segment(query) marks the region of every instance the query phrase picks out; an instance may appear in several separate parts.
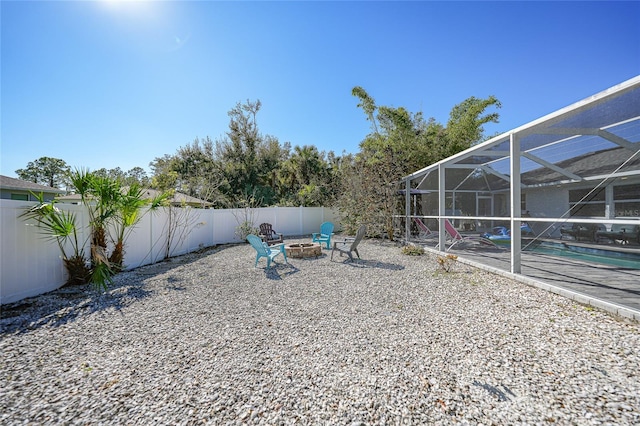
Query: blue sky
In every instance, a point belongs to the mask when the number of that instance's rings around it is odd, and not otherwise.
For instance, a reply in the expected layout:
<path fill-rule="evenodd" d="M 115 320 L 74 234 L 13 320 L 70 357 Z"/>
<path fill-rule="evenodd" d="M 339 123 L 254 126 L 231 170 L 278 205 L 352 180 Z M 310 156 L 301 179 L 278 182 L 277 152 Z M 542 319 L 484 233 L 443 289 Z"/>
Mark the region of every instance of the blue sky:
<path fill-rule="evenodd" d="M 1 1 L 1 87 L 0 174 L 15 176 L 14 171 L 43 156 L 61 158 L 73 167 L 130 169 L 137 166 L 147 169 L 152 159 L 171 153 L 197 138 L 221 138 L 228 129 L 228 111 L 238 102 L 260 99 L 262 106 L 257 123 L 262 132 L 294 145 L 316 145 L 319 150 L 355 153 L 370 128 L 350 89 L 359 84 L 381 105 L 403 107 L 446 124 L 451 108 L 470 96 L 483 97 L 495 95 L 502 103 L 500 124 L 485 127 L 487 134 L 507 131 L 592 95 L 640 74 L 640 2 L 323 2 L 105 1 L 53 1 Z"/>

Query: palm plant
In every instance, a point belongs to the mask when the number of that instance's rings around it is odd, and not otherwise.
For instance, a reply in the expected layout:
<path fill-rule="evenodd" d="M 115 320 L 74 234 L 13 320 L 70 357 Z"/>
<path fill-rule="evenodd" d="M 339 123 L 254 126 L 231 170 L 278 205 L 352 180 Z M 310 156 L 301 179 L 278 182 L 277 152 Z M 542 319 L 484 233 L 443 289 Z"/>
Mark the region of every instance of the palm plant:
<path fill-rule="evenodd" d="M 126 231 L 137 223 L 141 217 L 139 213 L 140 209 L 147 203 L 142 197 L 142 190 L 136 185 L 131 185 L 127 192 L 123 194 L 118 201 L 116 209 L 118 211 L 114 217 L 114 236 L 110 238 L 114 243 L 114 249 L 109 257 L 109 261 L 115 270 L 121 270 L 123 266 L 124 254 L 124 244 Z"/>
<path fill-rule="evenodd" d="M 75 215 L 71 212 L 60 211 L 52 202 L 45 202 L 41 194 L 36 196 L 41 203 L 25 211 L 24 217 L 36 219 L 47 235 L 56 240 L 62 252 L 65 265 L 69 274 L 69 282 L 78 283 L 92 282 L 97 288 L 106 290 L 114 273 L 119 272 L 123 267 L 125 241 L 133 228 L 142 219 L 141 208 L 149 204 L 149 212 L 165 204 L 171 193 L 165 192 L 150 200 L 145 200 L 143 191 L 139 185 L 133 185 L 124 190 L 118 180 L 100 176 L 83 169 L 78 169 L 70 174 L 70 179 L 88 212 L 90 228 L 90 260 L 85 259 L 84 252 L 85 243 L 80 245 L 78 241 L 78 233 Z M 68 241 L 71 245 L 74 255 L 68 256 L 64 250 Z M 113 250 L 109 255 L 108 242 L 113 243 Z"/>
<path fill-rule="evenodd" d="M 91 281 L 97 287 L 105 290 L 114 272 L 111 267 L 107 253 L 107 226 L 113 219 L 117 212 L 116 206 L 121 195 L 119 184 L 113 179 L 97 176 L 85 169 L 78 169 L 71 173 L 71 182 L 76 189 L 88 211 L 91 229 L 90 246 L 92 271 Z"/>
<path fill-rule="evenodd" d="M 71 181 L 81 199 L 82 203 L 88 208 L 89 218 L 92 231 L 91 238 L 92 252 L 95 246 L 106 250 L 107 245 L 106 236 L 106 228 L 108 223 L 116 213 L 115 204 L 120 193 L 116 186 L 116 182 L 106 177 L 100 177 L 84 169 L 78 169 L 71 174 Z"/>
<path fill-rule="evenodd" d="M 171 194 L 167 192 L 162 193 L 150 200 L 144 200 L 144 190 L 137 184 L 124 188 L 118 180 L 106 177 L 98 176 L 93 173 L 83 170 L 76 170 L 72 175 L 72 181 L 88 210 L 91 227 L 91 257 L 94 268 L 98 268 L 96 278 L 100 282 L 105 282 L 104 278 L 110 278 L 108 271 L 117 272 L 123 268 L 124 252 L 124 247 L 126 239 L 134 227 L 142 218 L 141 210 L 144 206 L 149 205 L 149 211 L 154 210 L 164 205 Z M 113 251 L 108 255 L 108 241 L 113 244 Z"/>
<path fill-rule="evenodd" d="M 73 212 L 67 212 L 59 210 L 55 205 L 55 200 L 50 202 L 45 201 L 42 193 L 38 194 L 32 193 L 34 197 L 38 200 L 38 204 L 26 210 L 21 216 L 30 219 L 36 220 L 39 227 L 47 239 L 55 240 L 62 254 L 63 262 L 68 274 L 68 278 L 66 284 L 81 284 L 86 283 L 90 276 L 91 272 L 84 254 L 84 250 L 85 244 L 80 244 L 78 237 L 78 231 L 76 217 Z M 70 244 L 72 254 L 67 254 L 66 248 Z"/>
<path fill-rule="evenodd" d="M 124 253 L 124 244 L 131 231 L 144 215 L 141 209 L 149 204 L 148 211 L 152 211 L 164 205 L 171 194 L 168 192 L 162 193 L 155 197 L 149 200 L 143 198 L 144 192 L 139 185 L 134 184 L 128 187 L 127 191 L 121 191 L 120 196 L 115 205 L 116 213 L 113 217 L 112 223 L 114 231 L 110 239 L 114 245 L 114 249 L 108 259 L 113 269 L 119 271 L 123 269 Z"/>

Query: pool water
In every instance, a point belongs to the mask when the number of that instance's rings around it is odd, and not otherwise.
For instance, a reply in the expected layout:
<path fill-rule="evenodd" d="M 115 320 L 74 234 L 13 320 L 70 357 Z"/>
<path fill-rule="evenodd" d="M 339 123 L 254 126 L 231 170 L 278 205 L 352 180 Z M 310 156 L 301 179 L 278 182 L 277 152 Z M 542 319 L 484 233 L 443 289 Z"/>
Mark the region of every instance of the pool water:
<path fill-rule="evenodd" d="M 526 250 L 529 251 L 554 256 L 566 257 L 587 262 L 598 263 L 606 265 L 632 269 L 640 269 L 640 250 L 636 253 L 619 252 L 608 250 L 581 247 L 568 245 L 563 243 L 557 243 L 542 242 L 542 243 Z"/>

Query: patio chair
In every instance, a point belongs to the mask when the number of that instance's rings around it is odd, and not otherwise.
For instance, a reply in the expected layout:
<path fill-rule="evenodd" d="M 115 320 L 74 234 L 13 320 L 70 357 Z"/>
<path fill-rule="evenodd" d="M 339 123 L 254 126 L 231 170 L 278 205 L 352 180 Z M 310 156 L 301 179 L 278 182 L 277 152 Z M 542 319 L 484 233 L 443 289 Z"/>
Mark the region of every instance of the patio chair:
<path fill-rule="evenodd" d="M 282 254 L 284 257 L 286 263 L 288 263 L 285 247 L 283 243 L 272 246 L 268 246 L 268 244 L 262 241 L 258 236 L 251 234 L 247 235 L 247 240 L 257 252 L 255 264 L 254 266 L 257 266 L 258 262 L 261 257 L 265 257 L 267 260 L 267 268 L 270 268 L 271 262 L 277 255 Z"/>
<path fill-rule="evenodd" d="M 568 237 L 569 239 L 573 239 L 577 241 L 584 240 L 591 242 L 597 242 L 598 238 L 598 234 L 607 229 L 603 225 L 599 224 L 595 224 L 573 223 L 570 228 L 563 226 L 560 229 L 561 239 Z"/>
<path fill-rule="evenodd" d="M 420 218 L 413 218 L 413 219 L 416 224 L 418 228 L 419 232 L 418 238 L 425 238 L 425 239 L 438 237 L 439 233 L 437 232 L 431 231 L 426 225 Z"/>
<path fill-rule="evenodd" d="M 321 224 L 320 233 L 312 233 L 312 242 L 317 242 L 321 244 L 326 242 L 326 248 L 329 249 L 330 247 L 330 241 L 333 234 L 334 224 L 330 222 L 325 222 Z"/>
<path fill-rule="evenodd" d="M 597 241 L 604 238 L 614 243 L 620 242 L 620 244 L 629 244 L 630 242 L 636 242 L 640 243 L 640 225 L 616 224 L 612 224 L 610 231 L 604 230 L 598 230 L 596 233 L 596 237 Z"/>
<path fill-rule="evenodd" d="M 263 223 L 259 225 L 260 231 L 259 237 L 270 246 L 276 244 L 283 243 L 283 235 L 276 232 L 272 227 L 271 223 Z"/>
<path fill-rule="evenodd" d="M 448 251 L 455 246 L 459 245 L 463 245 L 470 242 L 474 242 L 495 248 L 499 248 L 496 244 L 490 240 L 484 237 L 480 236 L 464 236 L 461 234 L 459 232 L 448 219 L 445 219 L 445 229 L 451 240 L 451 245 L 444 251 Z M 439 244 L 435 247 L 438 248 Z"/>
<path fill-rule="evenodd" d="M 366 232 L 366 225 L 361 225 L 358 230 L 355 237 L 348 237 L 341 241 L 337 241 L 333 243 L 333 248 L 331 254 L 331 260 L 333 260 L 333 255 L 336 250 L 340 252 L 341 258 L 343 254 L 347 254 L 351 262 L 355 261 L 354 260 L 351 252 L 355 252 L 359 259 L 360 257 L 359 253 L 357 249 L 358 245 L 363 238 Z"/>

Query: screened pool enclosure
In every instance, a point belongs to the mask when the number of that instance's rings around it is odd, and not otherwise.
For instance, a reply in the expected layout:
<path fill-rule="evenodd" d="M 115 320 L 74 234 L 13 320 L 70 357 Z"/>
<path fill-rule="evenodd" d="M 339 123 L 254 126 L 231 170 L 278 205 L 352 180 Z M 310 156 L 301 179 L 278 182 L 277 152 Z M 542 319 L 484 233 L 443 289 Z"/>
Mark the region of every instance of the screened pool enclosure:
<path fill-rule="evenodd" d="M 640 269 L 640 75 L 586 99 L 501 135 L 403 178 L 398 212 L 395 218 L 396 229 L 406 240 L 417 241 L 442 251 L 454 252 L 462 248 L 476 254 L 479 260 L 492 257 L 491 253 L 500 253 L 507 262 L 509 273 L 522 274 L 522 256 L 529 251 L 539 251 L 551 256 L 563 256 L 560 251 L 574 252 L 577 257 L 582 254 L 586 263 L 600 261 L 592 256 L 612 257 L 611 266 L 620 269 Z M 460 245 L 455 238 L 462 238 Z"/>

